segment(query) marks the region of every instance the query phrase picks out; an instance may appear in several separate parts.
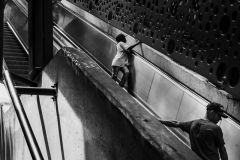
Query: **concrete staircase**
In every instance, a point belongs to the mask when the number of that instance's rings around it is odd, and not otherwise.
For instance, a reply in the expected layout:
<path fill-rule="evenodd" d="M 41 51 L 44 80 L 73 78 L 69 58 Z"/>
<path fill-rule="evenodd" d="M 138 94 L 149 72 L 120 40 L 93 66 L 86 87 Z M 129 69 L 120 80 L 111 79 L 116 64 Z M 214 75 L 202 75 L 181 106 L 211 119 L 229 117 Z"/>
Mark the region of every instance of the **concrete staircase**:
<path fill-rule="evenodd" d="M 4 37 L 3 44 L 3 56 L 10 71 L 20 76 L 27 78 L 29 74 L 29 67 L 28 69 L 29 59 L 28 54 L 27 54 L 12 32 L 9 28 L 7 24 L 5 22 L 4 26 L 4 30 L 3 37 Z"/>

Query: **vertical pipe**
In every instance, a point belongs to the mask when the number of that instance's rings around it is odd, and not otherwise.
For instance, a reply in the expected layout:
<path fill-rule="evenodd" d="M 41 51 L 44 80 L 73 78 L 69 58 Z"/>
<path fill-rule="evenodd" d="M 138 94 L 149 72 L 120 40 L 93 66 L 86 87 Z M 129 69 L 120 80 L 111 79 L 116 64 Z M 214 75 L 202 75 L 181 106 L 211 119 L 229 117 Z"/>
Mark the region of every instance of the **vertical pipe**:
<path fill-rule="evenodd" d="M 65 160 L 64 148 L 63 147 L 62 132 L 60 120 L 59 111 L 57 100 L 57 96 L 54 96 L 53 99 L 56 109 L 56 113 L 58 125 L 58 129 L 60 142 L 61 152 L 62 156 L 62 160 Z"/>
<path fill-rule="evenodd" d="M 0 152 L 1 155 L 0 156 L 1 160 L 4 160 L 5 158 L 5 147 L 4 132 L 4 124 L 2 123 L 4 123 L 3 119 L 2 108 L 3 107 L 1 104 L 0 113 L 1 118 L 1 122 L 0 126 L 1 124 L 0 132 L 1 136 L 0 134 L 1 146 L 1 151 L 0 149 L 1 153 Z"/>
<path fill-rule="evenodd" d="M 0 37 L 1 37 L 3 38 L 1 38 L 0 39 L 0 49 L 1 47 L 0 52 L 0 64 L 1 70 L 0 79 L 4 78 L 2 76 L 2 72 L 3 58 L 3 39 L 4 38 L 3 35 L 3 21 L 4 15 L 3 17 L 4 13 L 4 6 L 5 8 L 4 4 L 4 0 L 0 0 L 0 20 L 1 18 L 0 25 Z"/>

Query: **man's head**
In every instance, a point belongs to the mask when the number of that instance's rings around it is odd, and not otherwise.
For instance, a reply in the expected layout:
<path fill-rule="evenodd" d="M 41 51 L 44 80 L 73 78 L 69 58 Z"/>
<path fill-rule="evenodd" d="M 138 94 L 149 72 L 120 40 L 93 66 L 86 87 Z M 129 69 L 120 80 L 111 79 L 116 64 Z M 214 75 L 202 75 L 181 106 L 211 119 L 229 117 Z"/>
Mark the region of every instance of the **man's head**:
<path fill-rule="evenodd" d="M 118 43 L 122 41 L 122 42 L 126 43 L 126 39 L 124 35 L 122 34 L 120 34 L 116 36 L 116 40 Z"/>
<path fill-rule="evenodd" d="M 213 102 L 211 104 L 210 102 L 207 106 L 207 118 L 211 121 L 216 124 L 221 120 L 221 117 L 225 118 L 229 117 L 226 114 L 225 115 L 223 109 L 225 108 L 221 105 L 217 103 Z"/>

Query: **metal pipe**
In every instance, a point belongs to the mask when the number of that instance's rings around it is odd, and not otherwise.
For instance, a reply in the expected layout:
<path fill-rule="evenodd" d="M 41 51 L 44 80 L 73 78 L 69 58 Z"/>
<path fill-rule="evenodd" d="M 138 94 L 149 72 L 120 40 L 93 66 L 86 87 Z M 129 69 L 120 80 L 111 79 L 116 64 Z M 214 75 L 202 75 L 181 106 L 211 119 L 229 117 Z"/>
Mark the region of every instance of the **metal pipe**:
<path fill-rule="evenodd" d="M 2 108 L 3 107 L 1 104 L 0 108 L 1 106 L 0 110 L 1 122 L 0 126 L 1 124 L 0 133 L 0 138 L 1 142 L 0 140 L 1 145 L 1 149 L 0 152 L 1 150 L 0 156 L 1 160 L 5 159 L 5 142 L 4 135 L 5 137 L 4 132 L 4 121 L 3 117 Z"/>
<path fill-rule="evenodd" d="M 3 17 L 4 13 L 3 14 L 4 10 L 4 1 L 2 0 L 0 2 L 0 21 L 1 19 L 0 24 L 0 38 L 1 36 L 0 41 L 0 49 L 1 47 L 0 54 L 0 66 L 4 65 L 3 64 L 3 38 L 4 40 L 3 33 L 3 21 L 4 15 Z M 3 78 L 1 73 L 0 75 L 0 79 L 1 79 Z"/>
<path fill-rule="evenodd" d="M 29 149 L 31 155 L 33 160 L 42 160 L 44 159 L 37 142 L 31 127 L 25 112 L 19 97 L 18 96 L 16 89 L 15 89 L 9 72 L 7 68 L 3 65 L 3 76 L 6 82 L 6 85 L 11 98 L 20 124 Z"/>

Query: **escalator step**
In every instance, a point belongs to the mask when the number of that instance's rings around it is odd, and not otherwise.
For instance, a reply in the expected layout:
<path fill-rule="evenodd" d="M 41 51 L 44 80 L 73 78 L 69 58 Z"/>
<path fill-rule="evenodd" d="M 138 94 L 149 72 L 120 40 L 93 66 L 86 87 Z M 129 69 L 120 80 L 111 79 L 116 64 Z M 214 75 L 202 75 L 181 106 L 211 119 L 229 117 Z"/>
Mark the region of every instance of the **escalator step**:
<path fill-rule="evenodd" d="M 14 56 L 4 56 L 5 61 L 6 60 L 10 60 L 23 61 L 28 61 L 28 57 L 24 57 Z"/>
<path fill-rule="evenodd" d="M 5 48 L 11 48 L 18 49 L 22 49 L 22 46 L 18 45 L 12 45 L 6 44 L 2 46 Z"/>
<path fill-rule="evenodd" d="M 8 67 L 10 70 L 15 69 L 27 70 L 28 72 L 28 65 L 11 65 Z"/>
<path fill-rule="evenodd" d="M 24 75 L 28 75 L 28 71 L 19 69 L 12 69 L 11 72 L 15 73 L 19 75 L 19 74 Z"/>
<path fill-rule="evenodd" d="M 4 41 L 3 44 L 6 45 L 19 45 L 19 43 L 17 41 L 11 42 Z"/>
<path fill-rule="evenodd" d="M 20 61 L 10 60 L 6 60 L 7 65 L 13 65 L 11 64 L 16 65 L 28 65 L 28 61 Z"/>
<path fill-rule="evenodd" d="M 9 56 L 21 56 L 25 57 L 28 55 L 22 52 L 5 52 L 3 53 L 4 57 L 8 55 Z"/>
<path fill-rule="evenodd" d="M 9 36 L 14 37 L 14 35 L 10 33 L 4 33 L 3 37 L 6 38 L 11 37 Z"/>
<path fill-rule="evenodd" d="M 24 51 L 24 50 L 20 48 L 21 49 L 15 48 L 3 48 L 3 52 L 15 52 L 13 53 L 18 52 L 20 53 Z"/>
<path fill-rule="evenodd" d="M 4 38 L 3 43 L 5 42 L 6 43 L 10 42 L 11 43 L 12 42 L 17 43 L 19 42 L 15 39 L 5 39 Z"/>

